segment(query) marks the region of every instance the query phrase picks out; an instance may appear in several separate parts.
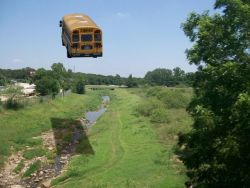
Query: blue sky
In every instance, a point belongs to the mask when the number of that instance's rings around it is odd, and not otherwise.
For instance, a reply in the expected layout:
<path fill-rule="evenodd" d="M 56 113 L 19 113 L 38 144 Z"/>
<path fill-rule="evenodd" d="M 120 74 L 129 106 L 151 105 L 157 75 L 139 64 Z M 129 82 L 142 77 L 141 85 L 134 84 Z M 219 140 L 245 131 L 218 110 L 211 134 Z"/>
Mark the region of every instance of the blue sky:
<path fill-rule="evenodd" d="M 0 68 L 19 68 L 28 67 L 39 68 L 43 67 L 47 69 L 54 63 L 61 62 L 67 68 L 80 72 L 108 75 L 113 75 L 118 74 L 126 77 L 130 74 L 137 77 L 143 77 L 147 72 L 156 68 L 167 68 L 172 69 L 177 66 L 188 72 L 196 70 L 196 67 L 189 65 L 186 59 L 185 50 L 192 45 L 181 29 L 180 24 L 185 21 L 189 13 L 193 11 L 201 13 L 205 10 L 212 10 L 214 1 L 208 0 L 99 0 L 9 0 L 0 0 Z M 70 13 L 84 13 L 90 16 L 103 30 L 103 36 L 104 56 L 96 59 L 88 58 L 66 58 L 66 48 L 61 45 L 61 29 L 58 24 L 62 16 Z"/>

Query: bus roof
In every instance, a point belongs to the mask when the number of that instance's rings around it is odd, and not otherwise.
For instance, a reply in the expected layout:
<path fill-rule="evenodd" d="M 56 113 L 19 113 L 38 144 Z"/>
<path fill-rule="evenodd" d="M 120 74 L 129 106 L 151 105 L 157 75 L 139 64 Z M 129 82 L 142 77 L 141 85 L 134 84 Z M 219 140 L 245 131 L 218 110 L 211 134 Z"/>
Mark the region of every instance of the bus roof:
<path fill-rule="evenodd" d="M 65 15 L 63 18 L 64 23 L 66 27 L 67 27 L 69 31 L 73 32 L 73 30 L 80 28 L 85 28 L 87 27 L 92 28 L 96 28 L 100 29 L 94 22 L 91 18 L 86 15 L 82 14 L 67 14 L 69 15 Z"/>

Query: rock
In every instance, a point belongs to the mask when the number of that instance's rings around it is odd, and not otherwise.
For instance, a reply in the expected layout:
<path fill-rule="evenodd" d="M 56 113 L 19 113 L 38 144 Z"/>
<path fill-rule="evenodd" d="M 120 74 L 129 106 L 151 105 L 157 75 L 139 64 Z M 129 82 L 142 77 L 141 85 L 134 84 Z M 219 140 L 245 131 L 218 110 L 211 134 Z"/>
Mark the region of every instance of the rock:
<path fill-rule="evenodd" d="M 8 180 L 2 180 L 2 182 L 6 184 L 7 182 L 8 184 Z"/>
<path fill-rule="evenodd" d="M 61 160 L 67 160 L 67 156 L 63 156 L 62 155 Z"/>
<path fill-rule="evenodd" d="M 51 147 L 48 147 L 48 150 L 53 150 L 53 147 L 49 146 Z"/>
<path fill-rule="evenodd" d="M 45 173 L 42 171 L 40 171 L 39 174 L 41 176 Z"/>
<path fill-rule="evenodd" d="M 3 174 L 0 174 L 0 178 L 4 177 L 3 176 Z"/>
<path fill-rule="evenodd" d="M 22 188 L 22 186 L 20 185 L 11 185 L 11 188 Z"/>
<path fill-rule="evenodd" d="M 33 181 L 35 182 L 39 182 L 40 180 L 38 178 Z"/>
<path fill-rule="evenodd" d="M 43 185 L 40 187 L 45 188 L 49 188 L 51 183 L 51 180 L 49 180 L 47 181 L 41 184 Z"/>

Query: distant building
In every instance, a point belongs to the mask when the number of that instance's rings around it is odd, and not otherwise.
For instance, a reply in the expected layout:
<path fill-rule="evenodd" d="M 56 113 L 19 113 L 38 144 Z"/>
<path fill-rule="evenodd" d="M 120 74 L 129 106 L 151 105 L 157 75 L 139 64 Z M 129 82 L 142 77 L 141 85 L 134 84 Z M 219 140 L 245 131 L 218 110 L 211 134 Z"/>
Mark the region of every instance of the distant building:
<path fill-rule="evenodd" d="M 29 96 L 35 95 L 35 84 L 23 83 L 17 83 L 14 85 L 21 87 L 22 89 L 22 93 L 23 91 L 24 95 Z"/>

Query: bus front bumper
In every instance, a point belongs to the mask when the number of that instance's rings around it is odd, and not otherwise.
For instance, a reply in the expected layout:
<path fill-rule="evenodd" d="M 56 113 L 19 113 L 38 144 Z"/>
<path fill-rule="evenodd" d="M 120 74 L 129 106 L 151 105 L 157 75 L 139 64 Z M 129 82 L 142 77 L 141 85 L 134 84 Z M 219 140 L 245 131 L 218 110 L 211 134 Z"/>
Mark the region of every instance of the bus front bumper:
<path fill-rule="evenodd" d="M 85 54 L 81 53 L 74 53 L 73 52 L 72 57 L 102 57 L 103 54 L 101 53 L 92 53 L 88 54 L 84 53 Z"/>

